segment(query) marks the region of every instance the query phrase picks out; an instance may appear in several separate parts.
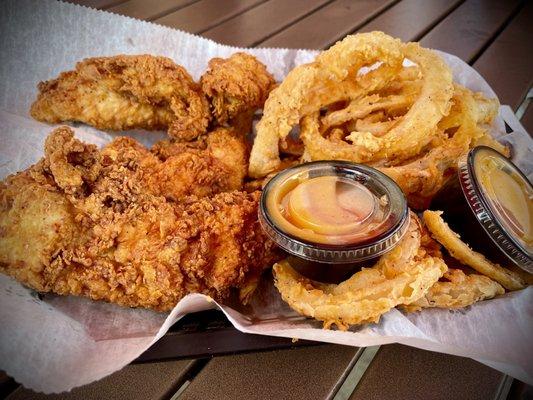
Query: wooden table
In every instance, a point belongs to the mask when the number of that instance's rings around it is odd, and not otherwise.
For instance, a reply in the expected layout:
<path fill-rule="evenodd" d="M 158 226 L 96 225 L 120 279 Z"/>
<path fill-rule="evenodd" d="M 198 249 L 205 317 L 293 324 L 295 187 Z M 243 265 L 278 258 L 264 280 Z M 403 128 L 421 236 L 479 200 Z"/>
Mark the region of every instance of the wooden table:
<path fill-rule="evenodd" d="M 239 46 L 310 48 L 326 48 L 349 33 L 380 30 L 406 41 L 420 41 L 423 46 L 440 49 L 459 56 L 479 71 L 496 91 L 501 102 L 511 106 L 529 132 L 533 132 L 533 105 L 529 104 L 533 75 L 533 59 L 531 52 L 533 37 L 533 1 L 467 0 L 238 0 L 76 0 L 72 2 L 160 24 L 198 34 L 221 43 Z M 532 394 L 531 388 L 473 360 L 396 345 L 362 349 L 335 345 L 321 344 L 313 346 L 186 360 L 175 360 L 133 364 L 103 380 L 58 396 L 45 396 L 17 386 L 13 381 L 0 373 L 0 396 L 6 395 L 8 399 L 89 399 L 112 398 L 133 400 L 150 398 L 181 399 L 403 399 L 491 399 L 524 398 Z M 163 354 L 164 343 L 149 354 Z"/>

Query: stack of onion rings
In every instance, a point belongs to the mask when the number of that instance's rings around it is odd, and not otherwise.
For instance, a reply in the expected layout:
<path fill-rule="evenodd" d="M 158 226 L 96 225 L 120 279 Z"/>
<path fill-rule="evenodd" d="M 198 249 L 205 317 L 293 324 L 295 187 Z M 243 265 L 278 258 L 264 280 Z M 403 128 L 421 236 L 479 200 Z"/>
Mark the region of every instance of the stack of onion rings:
<path fill-rule="evenodd" d="M 294 127 L 300 125 L 300 138 L 304 149 L 298 161 L 344 160 L 371 165 L 378 168 L 395 180 L 404 191 L 412 208 L 425 209 L 435 195 L 455 172 L 457 159 L 475 145 L 483 143 L 504 153 L 508 150 L 487 135 L 487 128 L 497 113 L 499 105 L 496 99 L 489 99 L 453 83 L 451 71 L 437 54 L 414 43 L 404 43 L 381 32 L 373 32 L 349 36 L 318 56 L 314 62 L 297 67 L 290 72 L 280 86 L 271 93 L 264 107 L 263 117 L 257 126 L 257 134 L 250 157 L 249 175 L 259 179 L 288 165 L 279 155 L 284 152 L 283 144 Z M 292 152 L 288 157 L 291 163 L 295 163 L 295 156 Z"/>

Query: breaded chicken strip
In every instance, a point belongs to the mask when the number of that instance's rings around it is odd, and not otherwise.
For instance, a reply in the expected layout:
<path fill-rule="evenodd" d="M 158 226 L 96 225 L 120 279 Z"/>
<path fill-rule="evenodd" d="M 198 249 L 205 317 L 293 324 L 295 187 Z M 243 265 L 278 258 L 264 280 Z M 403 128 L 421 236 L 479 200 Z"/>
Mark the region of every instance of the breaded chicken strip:
<path fill-rule="evenodd" d="M 51 292 L 63 295 L 79 295 L 133 307 L 144 307 L 162 311 L 169 310 L 186 294 L 194 292 L 204 293 L 218 299 L 225 299 L 233 288 L 241 288 L 244 295 L 249 295 L 263 269 L 277 259 L 273 243 L 264 235 L 257 219 L 259 192 L 249 194 L 235 191 L 202 198 L 187 196 L 171 202 L 159 194 L 156 183 L 149 178 L 159 167 L 161 160 L 131 139 L 118 139 L 100 151 L 95 146 L 83 144 L 74 138 L 72 130 L 61 126 L 46 139 L 44 159 L 28 169 L 10 177 L 0 184 L 0 271 L 41 292 Z"/>
<path fill-rule="evenodd" d="M 235 118 L 243 114 L 253 114 L 255 110 L 262 107 L 275 83 L 273 76 L 267 71 L 266 67 L 253 56 L 245 53 L 236 53 L 227 59 L 213 58 L 209 63 L 209 69 L 201 78 L 201 87 L 211 103 L 211 110 L 215 120 L 221 125 L 232 124 Z"/>
<path fill-rule="evenodd" d="M 40 83 L 38 97 L 31 107 L 30 113 L 37 120 L 50 123 L 58 123 L 66 121 L 80 121 L 100 129 L 119 130 L 135 129 L 168 130 L 171 137 L 187 140 L 191 140 L 206 132 L 210 117 L 208 104 L 201 90 L 184 68 L 167 58 L 148 55 L 120 55 L 112 57 L 89 58 L 77 63 L 75 70 L 61 73 L 56 79 Z"/>
<path fill-rule="evenodd" d="M 224 191 L 241 190 L 247 171 L 247 160 L 249 152 L 249 146 L 244 137 L 233 128 L 224 128 L 220 127 L 192 142 L 178 142 L 170 140 L 163 140 L 154 145 L 151 152 L 161 160 L 157 170 L 151 178 L 155 187 L 159 187 L 159 193 L 169 199 L 174 200 L 183 196 L 193 194 L 201 197 Z"/>

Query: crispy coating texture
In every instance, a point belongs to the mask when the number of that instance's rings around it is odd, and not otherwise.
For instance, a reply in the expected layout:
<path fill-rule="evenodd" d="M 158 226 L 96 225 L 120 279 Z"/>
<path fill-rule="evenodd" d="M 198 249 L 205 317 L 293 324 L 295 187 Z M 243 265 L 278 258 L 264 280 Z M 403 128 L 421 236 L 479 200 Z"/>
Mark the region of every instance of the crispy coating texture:
<path fill-rule="evenodd" d="M 198 86 L 184 68 L 167 58 L 148 55 L 121 55 L 112 57 L 89 58 L 77 63 L 75 70 L 61 73 L 58 78 L 38 84 L 39 93 L 36 101 L 32 104 L 30 114 L 37 120 L 50 123 L 58 123 L 68 121 L 80 121 L 100 129 L 119 130 L 135 129 L 162 130 L 168 129 L 169 136 L 181 139 L 191 140 L 206 132 L 210 117 L 207 100 Z"/>
<path fill-rule="evenodd" d="M 201 78 L 201 87 L 210 102 L 212 114 L 219 125 L 231 124 L 240 114 L 249 114 L 262 107 L 275 83 L 273 76 L 268 72 L 265 66 L 253 56 L 240 52 L 226 59 L 214 58 L 209 62 L 208 69 Z"/>
<path fill-rule="evenodd" d="M 79 295 L 132 307 L 144 307 L 162 311 L 169 310 L 186 294 L 194 292 L 203 293 L 217 299 L 225 299 L 233 288 L 242 288 L 248 296 L 263 270 L 278 259 L 273 243 L 262 233 L 257 217 L 259 193 L 225 192 L 207 197 L 187 196 L 171 199 L 161 193 L 169 189 L 157 185 L 158 180 L 149 178 L 157 175 L 162 165 L 174 156 L 169 156 L 165 162 L 130 138 L 119 138 L 101 150 L 76 140 L 71 129 L 61 126 L 47 138 L 44 159 L 28 169 L 10 177 L 0 184 L 0 271 L 41 292 L 51 292 L 63 295 Z"/>
<path fill-rule="evenodd" d="M 498 295 L 502 295 L 505 291 L 502 286 L 498 283 L 485 276 L 476 274 L 467 275 L 462 270 L 456 269 L 450 269 L 444 275 L 444 281 L 440 281 L 434 284 L 423 297 L 408 305 L 403 305 L 402 308 L 409 312 L 419 311 L 424 308 L 449 308 L 454 309 L 463 308 L 479 301 L 492 298 Z"/>
<path fill-rule="evenodd" d="M 154 192 L 164 196 L 168 199 L 175 201 L 186 195 L 207 196 L 224 191 L 241 190 L 247 170 L 248 145 L 243 136 L 232 128 L 224 128 L 220 127 L 206 135 L 192 142 L 178 142 L 170 140 L 164 140 L 156 143 L 150 152 L 161 161 L 155 173 L 147 179 L 152 185 Z"/>

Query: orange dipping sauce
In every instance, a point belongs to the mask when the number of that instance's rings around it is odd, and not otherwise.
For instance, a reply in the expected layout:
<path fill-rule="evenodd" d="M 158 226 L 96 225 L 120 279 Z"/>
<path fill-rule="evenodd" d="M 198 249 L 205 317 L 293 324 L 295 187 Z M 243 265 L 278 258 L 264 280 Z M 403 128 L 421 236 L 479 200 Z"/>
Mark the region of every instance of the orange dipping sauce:
<path fill-rule="evenodd" d="M 353 268 L 378 257 L 395 247 L 406 231 L 409 221 L 409 217 L 406 199 L 398 185 L 388 177 L 372 167 L 343 161 L 315 161 L 294 166 L 284 170 L 276 175 L 265 185 L 261 197 L 259 211 L 259 222 L 266 233 L 283 250 L 301 259 L 320 265 L 329 265 L 336 264 L 342 270 L 353 271 Z"/>
<path fill-rule="evenodd" d="M 386 204 L 369 191 L 362 183 L 342 177 L 329 175 L 310 178 L 300 177 L 286 181 L 273 188 L 267 204 L 273 222 L 287 233 L 310 242 L 330 245 L 355 244 L 367 241 L 390 227 L 385 217 L 383 208 Z"/>

